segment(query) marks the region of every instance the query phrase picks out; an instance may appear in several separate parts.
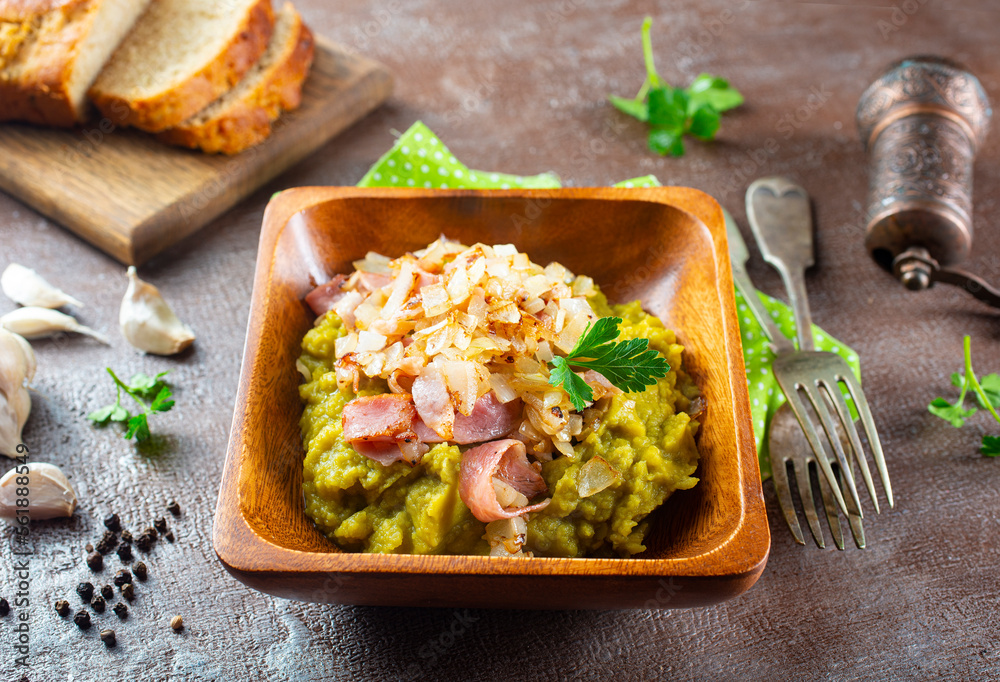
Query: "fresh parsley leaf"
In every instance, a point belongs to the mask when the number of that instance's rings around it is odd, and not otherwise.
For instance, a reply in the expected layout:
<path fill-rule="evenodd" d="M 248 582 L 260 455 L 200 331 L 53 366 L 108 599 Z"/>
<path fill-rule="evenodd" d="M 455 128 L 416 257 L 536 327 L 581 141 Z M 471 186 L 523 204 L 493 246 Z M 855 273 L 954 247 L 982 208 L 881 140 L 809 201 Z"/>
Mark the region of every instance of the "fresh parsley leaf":
<path fill-rule="evenodd" d="M 151 434 L 148 425 L 147 415 L 144 413 L 128 419 L 127 430 L 125 436 L 126 440 L 134 437 L 139 443 L 149 439 Z"/>
<path fill-rule="evenodd" d="M 979 405 L 990 412 L 996 421 L 1000 423 L 1000 415 L 995 408 L 1000 407 L 1000 376 L 993 374 L 984 376 L 981 383 L 977 378 L 972 367 L 971 350 L 971 337 L 967 335 L 963 338 L 965 374 L 953 373 L 950 381 L 961 389 L 956 403 L 950 403 L 939 396 L 927 406 L 930 412 L 948 421 L 956 428 L 963 426 L 966 419 L 972 416 L 977 411 L 975 407 L 966 409 L 964 405 L 966 393 L 971 389 Z M 1000 456 L 1000 437 L 984 435 L 980 452 L 985 456 Z"/>
<path fill-rule="evenodd" d="M 630 100 L 614 95 L 609 96 L 610 103 L 624 113 L 649 124 L 651 128 L 648 142 L 650 149 L 662 155 L 683 156 L 684 150 L 682 139 L 685 134 L 690 134 L 699 139 L 707 141 L 714 139 L 721 122 L 720 113 L 743 104 L 743 96 L 724 79 L 708 74 L 700 74 L 688 88 L 676 88 L 664 82 L 656 72 L 650 36 L 651 18 L 647 17 L 643 22 L 642 37 L 646 79 L 636 97 Z"/>
<path fill-rule="evenodd" d="M 587 327 L 569 354 L 553 359 L 549 382 L 553 386 L 562 385 L 567 392 L 575 408 L 581 411 L 593 398 L 593 392 L 583 380 L 571 370 L 571 366 L 595 370 L 624 392 L 636 392 L 656 383 L 657 379 L 666 376 L 670 368 L 665 359 L 656 351 L 648 349 L 648 339 L 640 338 L 616 342 L 620 334 L 619 326 L 623 321 L 619 317 L 604 317 Z"/>
<path fill-rule="evenodd" d="M 610 95 L 609 100 L 611 104 L 624 113 L 637 119 L 644 122 L 648 121 L 649 115 L 648 104 L 644 101 L 640 101 L 627 99 L 614 95 Z"/>
<path fill-rule="evenodd" d="M 172 397 L 172 391 L 163 379 L 169 372 L 162 372 L 152 377 L 142 373 L 134 375 L 127 384 L 120 379 L 111 368 L 106 368 L 115 384 L 117 393 L 116 402 L 88 414 L 88 418 L 96 424 L 105 424 L 109 421 L 126 422 L 125 439 L 135 439 L 140 442 L 148 440 L 151 436 L 148 420 L 149 415 L 168 411 L 176 404 Z M 142 413 L 132 416 L 121 404 L 121 396 L 123 391 L 133 399 L 142 409 Z"/>
<path fill-rule="evenodd" d="M 965 421 L 977 412 L 976 408 L 964 409 L 964 400 L 953 405 L 943 398 L 937 396 L 928 406 L 928 410 L 933 414 L 949 422 L 954 428 L 960 428 L 964 425 Z"/>

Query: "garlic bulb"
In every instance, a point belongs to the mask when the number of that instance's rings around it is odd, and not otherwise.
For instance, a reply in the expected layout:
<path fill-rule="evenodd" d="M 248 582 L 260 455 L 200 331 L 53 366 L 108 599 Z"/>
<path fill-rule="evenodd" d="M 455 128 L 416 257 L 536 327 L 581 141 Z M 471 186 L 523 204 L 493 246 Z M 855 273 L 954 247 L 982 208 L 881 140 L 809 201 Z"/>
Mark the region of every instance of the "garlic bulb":
<path fill-rule="evenodd" d="M 23 306 L 35 306 L 47 308 L 58 308 L 66 305 L 83 306 L 80 301 L 66 294 L 52 285 L 31 269 L 13 262 L 5 270 L 0 278 L 0 287 L 10 299 Z"/>
<path fill-rule="evenodd" d="M 29 463 L 25 473 L 23 464 L 8 471 L 0 480 L 0 518 L 14 520 L 19 514 L 37 520 L 72 516 L 77 503 L 77 497 L 68 479 L 58 466 L 47 463 Z M 28 507 L 17 507 L 18 490 L 27 487 Z"/>
<path fill-rule="evenodd" d="M 34 376 L 36 367 L 35 354 L 30 345 L 20 336 L 0 328 L 0 454 L 12 457 L 17 456 L 17 447 L 22 444 L 21 433 L 31 411 L 31 398 L 26 385 Z"/>
<path fill-rule="evenodd" d="M 107 338 L 94 330 L 79 323 L 75 318 L 55 310 L 34 306 L 30 306 L 17 309 L 0 317 L 0 325 L 10 331 L 20 335 L 27 339 L 37 339 L 50 337 L 62 332 L 72 332 L 90 336 L 104 344 L 108 344 Z"/>
<path fill-rule="evenodd" d="M 193 331 L 179 319 L 161 295 L 156 287 L 138 278 L 134 266 L 128 269 L 129 284 L 121 305 L 119 319 L 122 332 L 126 339 L 135 347 L 147 353 L 162 355 L 172 355 L 182 351 L 192 344 L 195 338 Z"/>

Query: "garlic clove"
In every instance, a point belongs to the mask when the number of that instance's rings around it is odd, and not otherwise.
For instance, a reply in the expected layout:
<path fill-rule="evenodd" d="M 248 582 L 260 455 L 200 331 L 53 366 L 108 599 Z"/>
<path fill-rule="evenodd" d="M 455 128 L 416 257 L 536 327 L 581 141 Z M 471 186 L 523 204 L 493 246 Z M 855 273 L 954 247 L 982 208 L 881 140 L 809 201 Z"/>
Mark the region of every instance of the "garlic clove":
<path fill-rule="evenodd" d="M 94 330 L 81 324 L 73 317 L 55 310 L 34 306 L 30 306 L 17 309 L 0 317 L 0 325 L 10 331 L 20 335 L 26 339 L 37 339 L 50 337 L 62 332 L 72 332 L 90 336 L 104 344 L 109 345 L 107 338 Z"/>
<path fill-rule="evenodd" d="M 23 464 L 8 471 L 0 480 L 0 518 L 15 520 L 18 515 L 27 516 L 31 519 L 38 520 L 72 516 L 77 504 L 77 497 L 68 479 L 59 467 L 48 463 L 29 463 L 25 473 Z M 19 488 L 27 488 L 28 507 L 17 506 Z M 25 475 L 28 479 L 27 486 L 23 485 Z"/>
<path fill-rule="evenodd" d="M 172 355 L 182 351 L 191 345 L 195 338 L 193 331 L 179 319 L 166 302 L 156 287 L 138 278 L 134 266 L 128 269 L 129 284 L 121 305 L 119 319 L 122 333 L 133 346 L 145 352 L 160 355 Z"/>
<path fill-rule="evenodd" d="M 14 406 L 7 399 L 6 394 L 0 393 L 0 454 L 13 458 L 18 456 L 17 447 L 22 444 L 21 435 L 21 428 L 19 427 L 20 417 L 15 411 Z"/>
<path fill-rule="evenodd" d="M 35 353 L 28 342 L 20 336 L 0 327 L 0 391 L 8 395 L 12 395 L 14 391 L 33 379 L 36 367 Z"/>
<path fill-rule="evenodd" d="M 83 307 L 80 301 L 56 288 L 30 268 L 12 262 L 4 271 L 0 279 L 0 287 L 10 299 L 23 306 L 35 306 L 47 308 L 57 308 L 69 305 Z"/>

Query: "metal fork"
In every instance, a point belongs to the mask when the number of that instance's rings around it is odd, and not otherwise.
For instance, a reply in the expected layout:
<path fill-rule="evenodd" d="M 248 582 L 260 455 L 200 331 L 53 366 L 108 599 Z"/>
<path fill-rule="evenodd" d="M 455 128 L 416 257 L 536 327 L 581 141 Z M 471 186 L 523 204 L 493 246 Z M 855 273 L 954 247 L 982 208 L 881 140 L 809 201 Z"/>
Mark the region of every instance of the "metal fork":
<path fill-rule="evenodd" d="M 768 448 L 773 480 L 781 511 L 796 543 L 805 544 L 791 496 L 786 465 L 791 462 L 797 479 L 804 514 L 813 537 L 819 547 L 825 548 L 825 541 L 820 526 L 810 480 L 810 464 L 814 462 L 807 440 L 787 402 L 782 405 L 771 419 L 768 434 Z M 730 213 L 723 209 L 728 238 L 734 281 L 761 327 L 775 354 L 782 352 L 794 352 L 794 346 L 782 333 L 763 305 L 746 271 L 749 253 L 739 229 Z M 845 549 L 844 536 L 831 487 L 824 476 L 818 479 L 823 504 L 832 536 L 837 547 L 841 550 Z M 848 521 L 856 544 L 860 549 L 866 546 L 862 520 L 858 514 L 848 514 Z"/>
<path fill-rule="evenodd" d="M 746 206 L 751 227 L 765 260 L 779 271 L 787 289 L 795 314 L 799 343 L 799 351 L 779 353 L 772 366 L 777 379 L 842 512 L 864 517 L 852 469 L 828 406 L 832 405 L 849 443 L 877 513 L 880 507 L 864 450 L 840 387 L 845 386 L 860 417 L 890 508 L 895 504 L 884 456 L 868 403 L 860 386 L 846 362 L 837 354 L 814 351 L 811 319 L 804 282 L 804 269 L 813 264 L 811 206 L 805 190 L 783 178 L 764 178 L 754 182 L 747 191 Z M 806 400 L 812 408 L 835 455 L 850 502 L 848 506 L 817 429 L 807 409 Z M 779 492 L 779 503 L 791 507 L 791 496 L 786 482 L 785 489 Z"/>

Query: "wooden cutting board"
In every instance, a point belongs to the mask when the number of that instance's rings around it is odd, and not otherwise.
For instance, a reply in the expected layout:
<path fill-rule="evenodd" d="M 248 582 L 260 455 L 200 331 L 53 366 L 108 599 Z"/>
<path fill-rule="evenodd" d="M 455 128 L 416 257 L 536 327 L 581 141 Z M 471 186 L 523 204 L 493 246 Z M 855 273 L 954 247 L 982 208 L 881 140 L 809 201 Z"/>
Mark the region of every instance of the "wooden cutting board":
<path fill-rule="evenodd" d="M 392 78 L 383 65 L 350 52 L 321 38 L 317 43 L 315 62 L 304 88 L 301 108 L 276 120 L 273 135 L 263 143 L 235 156 L 213 155 L 167 146 L 149 135 L 130 129 L 117 129 L 107 121 L 95 121 L 77 130 L 57 130 L 17 124 L 0 124 L 0 187 L 123 263 L 139 264 L 204 226 L 253 191 L 311 153 L 380 104 L 392 91 Z"/>

